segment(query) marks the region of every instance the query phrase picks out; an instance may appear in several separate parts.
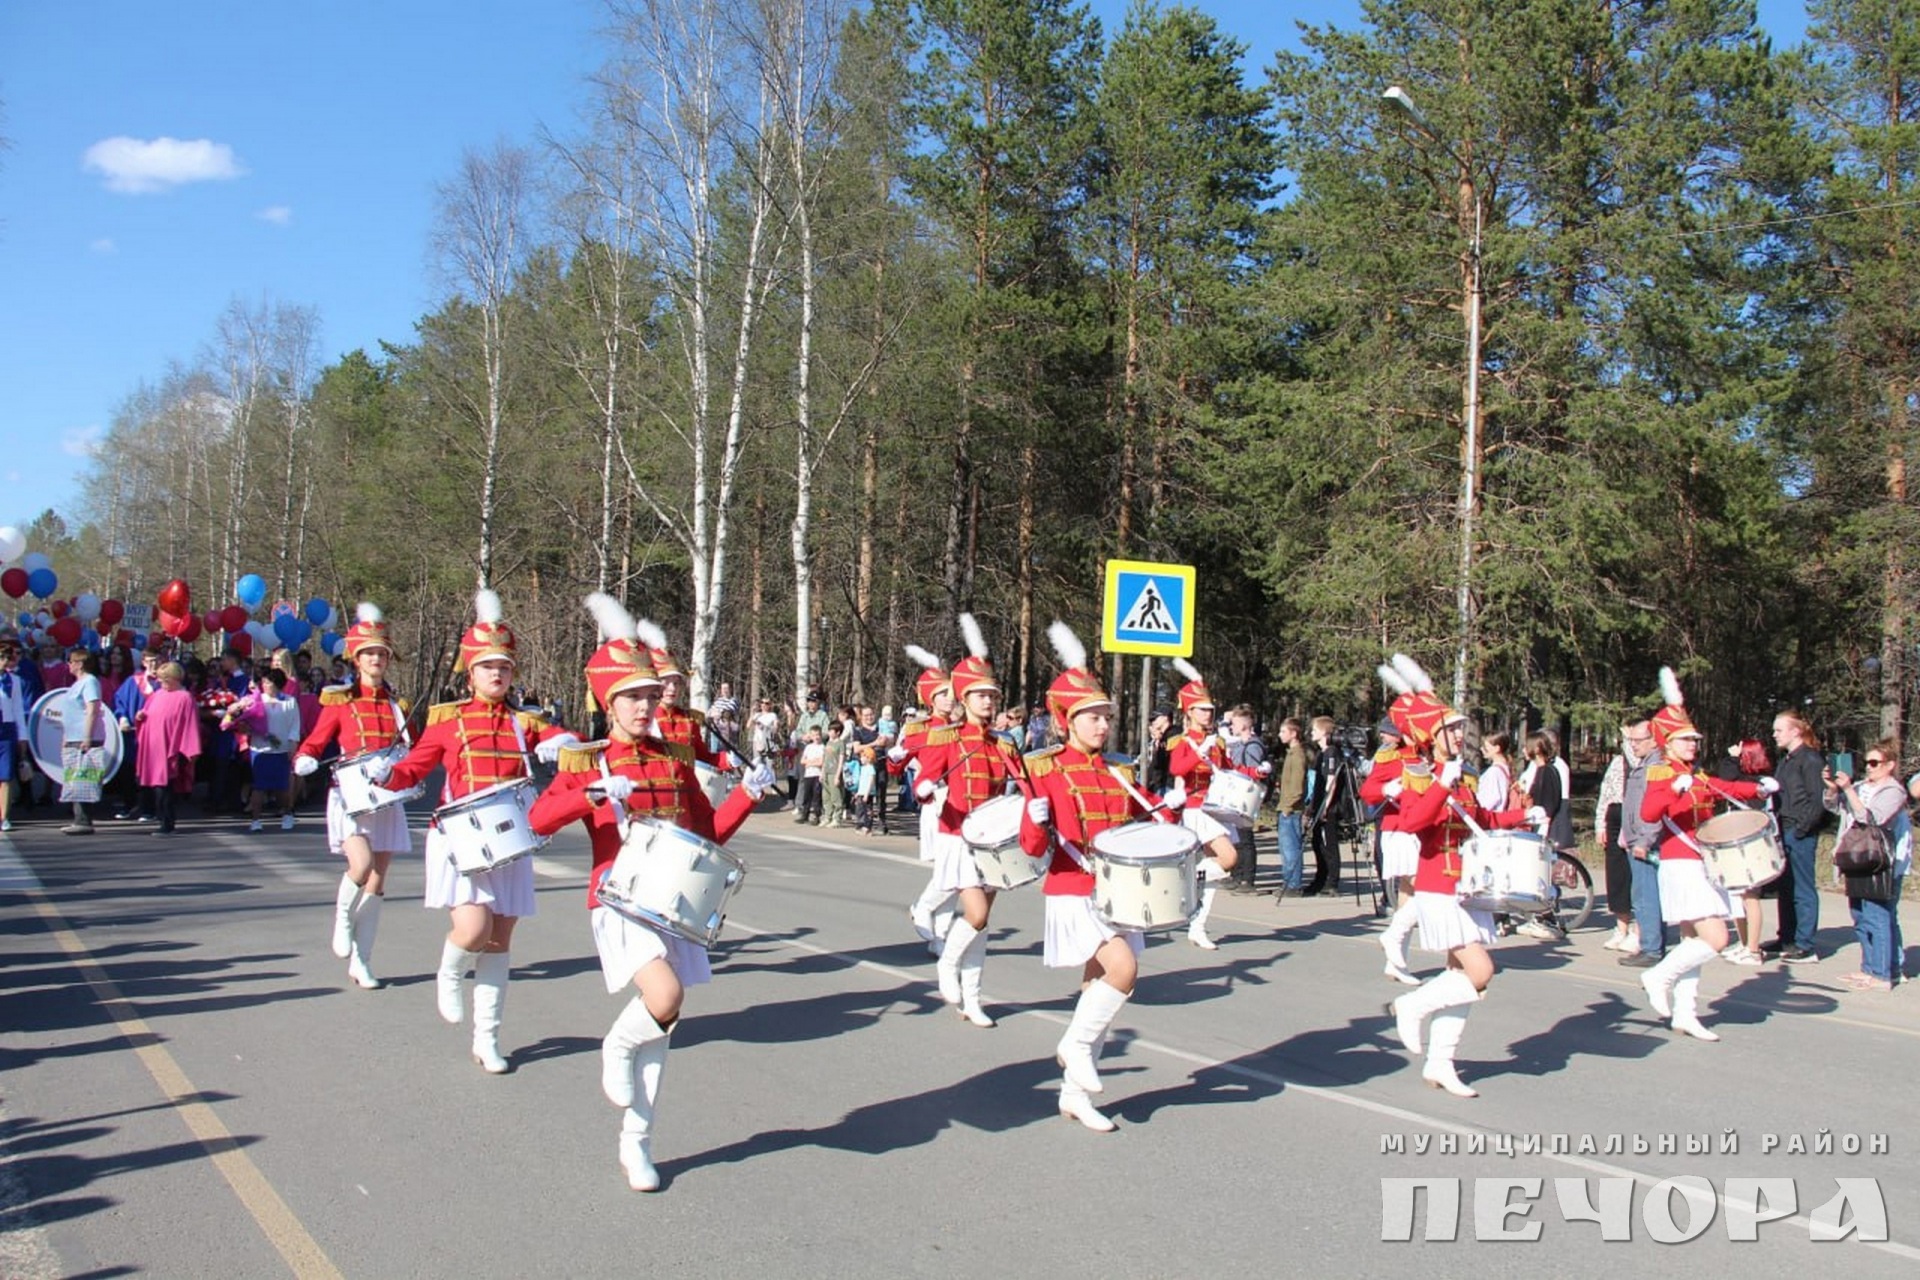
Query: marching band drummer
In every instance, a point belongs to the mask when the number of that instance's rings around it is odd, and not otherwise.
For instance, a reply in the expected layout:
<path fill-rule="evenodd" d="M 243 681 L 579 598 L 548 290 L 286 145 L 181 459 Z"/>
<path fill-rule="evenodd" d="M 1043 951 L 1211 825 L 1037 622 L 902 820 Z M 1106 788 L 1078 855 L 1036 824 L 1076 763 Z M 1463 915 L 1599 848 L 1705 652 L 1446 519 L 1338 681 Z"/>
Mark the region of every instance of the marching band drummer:
<path fill-rule="evenodd" d="M 367 769 L 369 780 L 396 790 L 411 788 L 444 763 L 443 807 L 487 788 L 529 776 L 529 749 L 544 763 L 555 763 L 563 747 L 577 743 L 579 738 L 535 712 L 511 706 L 506 701 L 515 670 L 515 636 L 502 621 L 500 600 L 485 588 L 475 595 L 476 623 L 461 638 L 456 665 L 468 675 L 472 697 L 431 707 L 424 732 L 398 766 L 379 762 Z M 533 861 L 525 856 L 494 869 L 467 875 L 456 868 L 446 834 L 435 824 L 425 841 L 426 907 L 450 910 L 450 926 L 436 978 L 438 1011 L 444 1020 L 458 1026 L 466 1016 L 462 983 L 469 964 L 475 969 L 472 1054 L 486 1073 L 501 1074 L 509 1067 L 498 1046 L 498 1033 L 510 972 L 510 943 L 517 919 L 536 913 Z"/>
<path fill-rule="evenodd" d="M 1062 1071 L 1059 1112 L 1095 1132 L 1111 1132 L 1117 1126 L 1095 1107 L 1090 1095 L 1105 1091 L 1096 1068 L 1112 1023 L 1134 990 L 1145 935 L 1136 929 L 1115 927 L 1099 915 L 1093 903 L 1094 877 L 1081 855 L 1103 831 L 1147 818 L 1147 810 L 1103 754 L 1116 706 L 1087 665 L 1085 648 L 1064 622 L 1054 621 L 1047 633 L 1064 670 L 1047 689 L 1046 705 L 1065 736 L 1065 743 L 1027 758 L 1033 792 L 1021 820 L 1021 846 L 1032 857 L 1053 853 L 1044 884 L 1043 964 L 1055 968 L 1081 966 L 1083 986 L 1068 1027 L 1055 1049 Z"/>
<path fill-rule="evenodd" d="M 963 717 L 938 745 L 929 745 L 920 755 L 920 770 L 915 783 L 916 797 L 927 805 L 943 783 L 947 793 L 939 805 L 935 878 L 938 889 L 958 893 L 960 908 L 943 941 L 937 968 L 940 996 L 975 1026 L 985 1028 L 996 1025 L 981 1005 L 980 994 L 987 942 L 986 931 L 996 891 L 987 887 L 962 834 L 962 824 L 975 807 L 1002 795 L 1023 770 L 1017 751 L 990 731 L 999 703 L 1000 689 L 990 663 L 984 636 L 972 614 L 958 617 L 970 654 L 954 665 L 950 685 Z"/>
<path fill-rule="evenodd" d="M 931 748 L 945 743 L 955 734 L 951 726 L 955 703 L 951 677 L 932 653 L 915 645 L 907 645 L 904 651 L 922 670 L 915 684 L 916 695 L 928 714 L 903 726 L 898 742 L 886 752 L 890 773 L 901 773 L 910 762 L 916 767 L 916 778 L 928 776 L 923 756 Z M 909 909 L 911 924 L 933 954 L 938 957 L 955 915 L 953 908 L 955 893 L 940 886 L 938 862 L 938 820 L 946 789 L 945 782 L 940 782 L 928 802 L 919 805 L 919 852 L 921 860 L 933 864 L 927 885 Z"/>
<path fill-rule="evenodd" d="M 1464 717 L 1426 691 L 1416 691 L 1409 698 L 1397 699 L 1389 713 L 1408 741 L 1429 741 L 1432 758 L 1404 766 L 1400 777 L 1386 784 L 1385 795 L 1398 801 L 1402 831 L 1417 837 L 1420 848 L 1411 897 L 1422 950 L 1445 953 L 1448 965 L 1441 973 L 1387 1005 L 1402 1043 L 1414 1054 L 1426 1049 L 1422 1079 L 1456 1097 L 1473 1098 L 1478 1093 L 1459 1079 L 1453 1059 L 1465 1027 L 1467 1007 L 1480 999 L 1496 971 L 1488 947 L 1494 935 L 1492 914 L 1464 906 L 1457 896 L 1462 874 L 1462 846 L 1475 828 L 1508 829 L 1546 820 L 1541 809 L 1485 810 L 1476 799 L 1477 777 L 1463 765 Z"/>
<path fill-rule="evenodd" d="M 403 739 L 409 708 L 388 685 L 386 675 L 393 658 L 387 624 L 377 606 L 362 601 L 344 638 L 344 651 L 356 674 L 350 682 L 326 687 L 320 696 L 321 710 L 313 728 L 295 751 L 294 772 L 303 778 L 316 772 L 328 745 L 337 741 L 343 758 L 384 749 Z M 348 960 L 348 976 L 361 988 L 374 991 L 383 985 L 370 968 L 390 864 L 395 854 L 410 852 L 411 842 L 404 805 L 396 803 L 357 817 L 348 814 L 338 785 L 329 788 L 326 804 L 326 824 L 329 849 L 347 860 L 337 893 L 331 944 L 334 955 Z"/>
<path fill-rule="evenodd" d="M 1379 940 L 1385 954 L 1385 975 L 1408 986 L 1418 985 L 1420 981 L 1408 968 L 1406 942 L 1417 921 L 1414 880 L 1419 867 L 1420 841 L 1406 830 L 1397 800 L 1388 794 L 1389 785 L 1400 780 L 1407 766 L 1424 763 L 1426 739 L 1412 740 L 1402 733 L 1391 747 L 1383 743 L 1360 787 L 1361 802 L 1380 813 L 1377 821 L 1382 881 L 1394 883 L 1397 906 Z M 1389 709 L 1387 724 L 1399 727 L 1402 721 L 1394 712 L 1410 710 L 1417 695 L 1431 695 L 1432 683 L 1424 671 L 1406 655 L 1394 654 L 1391 663 L 1378 667 L 1379 676 L 1397 696 Z"/>
<path fill-rule="evenodd" d="M 1727 920 L 1734 914 L 1729 894 L 1709 877 L 1693 832 L 1714 813 L 1719 798 L 1750 801 L 1778 790 L 1777 780 L 1765 776 L 1756 782 L 1716 780 L 1696 767 L 1703 736 L 1690 720 L 1678 681 L 1670 667 L 1659 671 L 1664 705 L 1651 719 L 1651 730 L 1664 758 L 1648 767 L 1641 813 L 1643 821 L 1664 827 L 1657 867 L 1662 920 L 1679 925 L 1681 941 L 1659 962 L 1640 977 L 1652 1008 L 1677 1031 L 1706 1042 L 1720 1039 L 1697 1019 L 1699 970 L 1728 946 Z"/>
<path fill-rule="evenodd" d="M 1198 909 L 1189 923 L 1188 940 L 1205 951 L 1218 949 L 1205 929 L 1219 881 L 1224 881 L 1237 863 L 1238 851 L 1228 830 L 1201 807 L 1215 772 L 1240 772 L 1250 777 L 1262 777 L 1272 770 L 1269 762 L 1254 770 L 1239 770 L 1233 765 L 1215 729 L 1216 706 L 1197 669 L 1183 659 L 1175 658 L 1173 664 L 1187 682 L 1178 690 L 1177 702 L 1184 716 L 1183 732 L 1174 740 L 1169 753 L 1169 769 L 1175 781 L 1167 799 L 1178 808 L 1184 795 L 1181 822 L 1198 837 L 1206 851 L 1200 862 L 1202 878 Z"/>
<path fill-rule="evenodd" d="M 586 670 L 590 694 L 607 710 L 609 741 L 572 746 L 560 755 L 558 776 L 534 804 L 530 817 L 534 831 L 547 836 L 578 820 L 588 827 L 592 860 L 587 896 L 593 934 L 608 992 L 635 991 L 602 1042 L 602 1088 L 610 1102 L 624 1109 L 618 1155 L 632 1190 L 655 1191 L 661 1182 L 650 1158 L 654 1111 L 672 1031 L 680 1015 L 685 987 L 709 982 L 711 973 L 706 949 L 671 932 L 636 921 L 602 904 L 598 889 L 621 849 L 626 818 L 650 818 L 671 823 L 722 845 L 737 831 L 774 775 L 764 763 L 714 811 L 690 765 L 649 732 L 662 684 L 626 610 L 609 596 L 594 593 L 585 600 L 606 639 L 590 658 Z"/>

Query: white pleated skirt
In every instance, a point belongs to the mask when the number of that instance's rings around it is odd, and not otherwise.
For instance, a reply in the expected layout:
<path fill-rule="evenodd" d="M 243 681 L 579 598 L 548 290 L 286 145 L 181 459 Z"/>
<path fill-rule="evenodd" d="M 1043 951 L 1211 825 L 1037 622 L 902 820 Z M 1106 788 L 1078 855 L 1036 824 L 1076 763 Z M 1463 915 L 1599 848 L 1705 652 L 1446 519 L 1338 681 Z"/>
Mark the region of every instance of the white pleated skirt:
<path fill-rule="evenodd" d="M 1136 957 L 1144 951 L 1145 937 L 1139 930 L 1117 928 L 1099 916 L 1090 894 L 1084 896 L 1062 895 L 1044 895 L 1043 964 L 1049 967 L 1080 967 L 1086 963 L 1107 939 L 1122 936 Z"/>
<path fill-rule="evenodd" d="M 1421 950 L 1442 953 L 1475 943 L 1490 945 L 1494 937 L 1494 923 L 1491 913 L 1466 908 L 1454 894 L 1416 891 L 1413 896 Z"/>
<path fill-rule="evenodd" d="M 1708 878 L 1703 861 L 1684 859 L 1662 859 L 1658 866 L 1658 882 L 1662 918 L 1669 924 L 1730 917 L 1735 913 L 1727 892 Z"/>
<path fill-rule="evenodd" d="M 1420 841 L 1417 834 L 1399 831 L 1381 831 L 1380 836 L 1382 874 L 1385 879 L 1410 878 L 1416 875 L 1419 861 Z"/>
<path fill-rule="evenodd" d="M 1215 839 L 1223 837 L 1232 840 L 1231 834 L 1225 826 L 1202 809 L 1197 807 L 1188 807 L 1181 810 L 1181 824 L 1194 833 L 1204 846 Z"/>
<path fill-rule="evenodd" d="M 933 879 L 936 888 L 950 892 L 972 887 L 983 887 L 985 883 L 974 861 L 971 850 L 960 836 L 936 832 L 934 839 L 936 854 Z"/>
<path fill-rule="evenodd" d="M 608 907 L 601 906 L 591 909 L 590 922 L 607 989 L 611 993 L 618 993 L 629 986 L 640 969 L 655 960 L 665 957 L 684 987 L 705 984 L 711 980 L 710 963 L 706 949 L 675 934 L 631 919 Z"/>
<path fill-rule="evenodd" d="M 425 883 L 424 905 L 430 909 L 449 909 L 459 905 L 478 904 L 488 907 L 494 914 L 526 919 L 536 914 L 537 903 L 533 857 L 528 855 L 493 870 L 472 875 L 463 874 L 454 866 L 446 838 L 439 830 L 430 828 L 425 841 Z"/>
<path fill-rule="evenodd" d="M 344 840 L 356 835 L 366 838 L 373 852 L 402 853 L 411 851 L 411 843 L 404 804 L 396 804 L 356 817 L 345 812 L 343 796 L 337 787 L 329 787 L 326 805 L 326 819 L 329 850 L 337 855 L 342 853 Z"/>
<path fill-rule="evenodd" d="M 947 788 L 936 787 L 933 797 L 920 804 L 918 811 L 919 855 L 922 861 L 937 862 L 938 858 L 937 840 L 939 814 L 944 804 Z"/>

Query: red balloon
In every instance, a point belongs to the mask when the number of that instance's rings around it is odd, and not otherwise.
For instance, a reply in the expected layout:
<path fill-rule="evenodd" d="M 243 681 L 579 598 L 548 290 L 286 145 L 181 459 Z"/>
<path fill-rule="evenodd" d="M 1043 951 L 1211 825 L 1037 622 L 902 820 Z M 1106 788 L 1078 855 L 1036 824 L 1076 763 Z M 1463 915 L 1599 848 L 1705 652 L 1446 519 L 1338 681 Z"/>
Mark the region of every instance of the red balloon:
<path fill-rule="evenodd" d="M 226 642 L 242 659 L 250 656 L 253 645 L 252 637 L 243 631 L 227 636 Z"/>
<path fill-rule="evenodd" d="M 93 626 L 97 634 L 104 638 L 110 636 L 113 631 L 112 625 L 103 620 L 96 619 Z"/>
<path fill-rule="evenodd" d="M 135 633 L 131 629 L 122 628 L 115 631 L 113 643 L 118 646 L 128 648 L 133 646 Z"/>
<path fill-rule="evenodd" d="M 117 625 L 124 617 L 124 604 L 116 599 L 106 599 L 101 602 L 99 620 L 111 626 Z"/>
<path fill-rule="evenodd" d="M 219 610 L 210 610 L 202 618 L 203 629 L 208 632 L 221 630 L 223 611 Z"/>
<path fill-rule="evenodd" d="M 184 619 L 180 616 L 162 608 L 157 611 L 156 620 L 159 627 L 166 635 L 178 638 L 184 624 Z"/>
<path fill-rule="evenodd" d="M 248 620 L 248 612 L 243 605 L 231 604 L 220 611 L 220 625 L 222 630 L 231 633 L 243 632 Z"/>
<path fill-rule="evenodd" d="M 77 644 L 82 632 L 81 624 L 77 618 L 63 617 L 55 620 L 48 630 L 53 639 L 63 646 L 71 646 Z"/>
<path fill-rule="evenodd" d="M 28 591 L 28 572 L 22 568 L 14 567 L 0 573 L 0 590 L 4 590 L 9 597 L 18 599 Z"/>
<path fill-rule="evenodd" d="M 70 607 L 67 601 L 55 599 L 49 603 L 48 609 L 52 617 L 57 620 L 66 617 L 70 611 Z"/>
<path fill-rule="evenodd" d="M 183 620 L 179 638 L 186 643 L 191 643 L 199 637 L 202 631 L 201 621 L 197 616 L 188 615 Z"/>
<path fill-rule="evenodd" d="M 183 580 L 177 578 L 168 582 L 157 595 L 156 601 L 160 609 L 169 614 L 185 616 L 189 612 L 191 605 L 191 594 L 189 585 Z"/>

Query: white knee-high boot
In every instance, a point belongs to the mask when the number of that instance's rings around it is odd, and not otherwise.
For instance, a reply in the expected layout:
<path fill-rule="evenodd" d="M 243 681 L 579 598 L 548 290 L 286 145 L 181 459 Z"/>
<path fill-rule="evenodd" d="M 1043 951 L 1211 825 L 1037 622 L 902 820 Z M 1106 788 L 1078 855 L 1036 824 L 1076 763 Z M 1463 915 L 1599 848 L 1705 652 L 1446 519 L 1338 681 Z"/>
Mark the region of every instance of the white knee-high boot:
<path fill-rule="evenodd" d="M 910 916 L 916 932 L 938 953 L 938 947 L 953 919 L 952 904 L 956 896 L 952 891 L 939 888 L 932 876 L 910 908 Z"/>
<path fill-rule="evenodd" d="M 477 953 L 465 950 L 449 940 L 443 944 L 443 954 L 436 976 L 437 1007 L 441 1017 L 450 1024 L 457 1025 L 464 1021 L 465 1009 L 462 987 L 465 971 L 475 963 Z"/>
<path fill-rule="evenodd" d="M 627 1109 L 633 1105 L 636 1055 L 645 1045 L 668 1034 L 648 1011 L 642 999 L 636 996 L 631 1000 L 614 1022 L 602 1043 L 603 1089 L 611 1104 Z"/>
<path fill-rule="evenodd" d="M 1671 997 L 1679 980 L 1695 971 L 1716 954 L 1712 946 L 1697 937 L 1684 938 L 1657 964 L 1642 975 L 1641 982 L 1652 1008 L 1663 1019 L 1670 1019 L 1675 1015 Z"/>
<path fill-rule="evenodd" d="M 958 974 L 961 993 L 960 1014 L 977 1027 L 988 1028 L 995 1026 L 995 1021 L 985 1012 L 981 1002 L 981 985 L 988 940 L 986 933 L 977 931 L 961 955 Z"/>
<path fill-rule="evenodd" d="M 1428 1028 L 1428 1050 L 1422 1077 L 1430 1084 L 1458 1097 L 1469 1098 L 1478 1096 L 1476 1091 L 1459 1079 L 1454 1064 L 1454 1055 L 1464 1031 L 1467 1019 L 1467 1005 L 1457 1005 L 1435 1012 L 1431 1017 Z"/>
<path fill-rule="evenodd" d="M 363 893 L 353 910 L 352 917 L 348 974 L 357 985 L 366 990 L 378 990 L 385 984 L 371 970 L 370 961 L 377 937 L 384 897 L 377 894 Z"/>
<path fill-rule="evenodd" d="M 1417 1054 L 1422 1052 L 1424 1032 L 1427 1019 L 1440 1010 L 1476 1000 L 1479 994 L 1464 973 L 1457 970 L 1445 970 L 1416 989 L 1388 1003 L 1387 1010 L 1395 1018 L 1397 1034 L 1409 1051 Z"/>
<path fill-rule="evenodd" d="M 1412 893 L 1404 895 L 1391 917 L 1385 930 L 1380 936 L 1380 942 L 1385 953 L 1385 974 L 1404 984 L 1417 985 L 1420 980 L 1409 971 L 1405 942 L 1418 921 Z"/>
<path fill-rule="evenodd" d="M 506 952 L 482 952 L 475 962 L 473 1057 L 488 1074 L 504 1074 L 509 1064 L 499 1051 L 498 1036 L 510 974 L 510 955 Z"/>
<path fill-rule="evenodd" d="M 347 959 L 351 952 L 351 938 L 353 926 L 353 913 L 363 892 L 362 886 L 354 882 L 348 874 L 343 873 L 337 891 L 331 943 L 332 950 L 337 958 Z"/>
<path fill-rule="evenodd" d="M 1229 877 L 1215 858 L 1201 858 L 1199 865 L 1202 883 L 1199 890 L 1197 910 L 1189 922 L 1188 937 L 1190 942 L 1205 950 L 1216 950 L 1217 946 L 1207 933 L 1206 924 L 1209 918 L 1217 891 L 1217 884 Z"/>
<path fill-rule="evenodd" d="M 1094 980 L 1080 995 L 1068 1028 L 1056 1047 L 1056 1060 L 1062 1067 L 1068 1082 L 1088 1094 L 1099 1094 L 1105 1088 L 1098 1075 L 1096 1045 L 1102 1044 L 1113 1021 L 1130 996 L 1101 980 Z"/>
<path fill-rule="evenodd" d="M 1673 1012 L 1670 1024 L 1674 1030 L 1707 1042 L 1717 1042 L 1720 1037 L 1701 1023 L 1697 1017 L 1699 970 L 1715 956 L 1709 944 L 1700 942 L 1707 953 L 1699 962 L 1678 978 L 1674 985 L 1672 995 Z"/>
<path fill-rule="evenodd" d="M 946 1003 L 958 1005 L 962 999 L 960 968 L 964 954 L 980 933 L 963 917 L 958 917 L 954 921 L 943 942 L 939 960 L 936 968 L 941 996 Z"/>
<path fill-rule="evenodd" d="M 1077 1121 L 1091 1131 L 1101 1133 L 1113 1132 L 1117 1126 L 1097 1108 L 1091 1097 L 1070 1078 L 1063 1075 L 1060 1092 L 1059 1108 L 1063 1116 Z M 1101 1031 L 1090 1047 L 1090 1056 L 1096 1062 L 1100 1057 L 1109 1034 L 1110 1027 Z"/>
<path fill-rule="evenodd" d="M 645 1042 L 635 1055 L 630 1086 L 632 1100 L 623 1115 L 618 1157 L 632 1190 L 644 1192 L 657 1191 L 661 1185 L 658 1173 L 651 1160 L 651 1137 L 657 1100 L 671 1037 L 671 1029 Z"/>

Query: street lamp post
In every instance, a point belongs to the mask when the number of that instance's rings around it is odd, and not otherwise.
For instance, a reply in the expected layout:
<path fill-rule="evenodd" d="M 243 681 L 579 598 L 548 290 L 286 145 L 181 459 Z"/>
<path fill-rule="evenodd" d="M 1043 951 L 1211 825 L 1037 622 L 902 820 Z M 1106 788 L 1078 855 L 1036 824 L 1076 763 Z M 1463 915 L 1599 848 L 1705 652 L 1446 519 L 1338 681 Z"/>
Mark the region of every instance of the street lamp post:
<path fill-rule="evenodd" d="M 1464 295 L 1463 314 L 1468 352 L 1463 398 L 1463 428 L 1461 482 L 1458 506 L 1460 541 L 1456 594 L 1457 628 L 1453 697 L 1455 708 L 1467 710 L 1467 675 L 1475 628 L 1471 580 L 1474 557 L 1474 531 L 1480 463 L 1480 387 L 1482 320 L 1482 219 L 1473 170 L 1469 160 L 1450 147 L 1444 147 L 1459 168 L 1459 202 L 1461 214 L 1471 216 L 1471 239 L 1463 271 Z M 1440 141 L 1403 88 L 1395 84 L 1384 91 L 1382 98 L 1404 115 L 1418 131 L 1436 143 Z"/>

